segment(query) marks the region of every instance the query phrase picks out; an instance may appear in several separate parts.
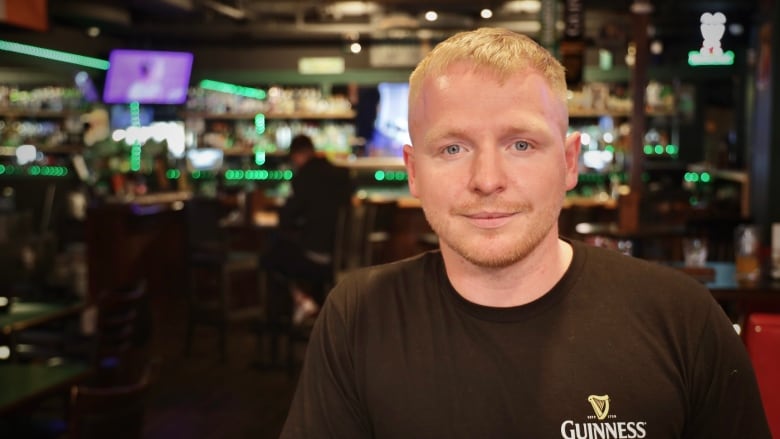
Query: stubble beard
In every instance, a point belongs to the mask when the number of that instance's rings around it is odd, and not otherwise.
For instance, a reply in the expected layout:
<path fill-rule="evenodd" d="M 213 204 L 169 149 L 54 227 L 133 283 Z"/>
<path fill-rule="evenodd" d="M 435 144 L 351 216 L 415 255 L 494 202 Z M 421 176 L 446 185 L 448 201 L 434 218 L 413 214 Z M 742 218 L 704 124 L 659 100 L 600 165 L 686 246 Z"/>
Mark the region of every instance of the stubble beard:
<path fill-rule="evenodd" d="M 516 211 L 524 217 L 525 226 L 521 231 L 511 230 L 475 230 L 471 233 L 455 227 L 459 219 L 452 219 L 450 215 L 433 214 L 424 208 L 426 218 L 434 232 L 439 236 L 440 241 L 468 262 L 480 268 L 493 269 L 505 268 L 520 262 L 531 254 L 547 236 L 557 222 L 562 202 L 554 206 L 535 210 L 529 205 L 516 206 L 512 211 Z"/>

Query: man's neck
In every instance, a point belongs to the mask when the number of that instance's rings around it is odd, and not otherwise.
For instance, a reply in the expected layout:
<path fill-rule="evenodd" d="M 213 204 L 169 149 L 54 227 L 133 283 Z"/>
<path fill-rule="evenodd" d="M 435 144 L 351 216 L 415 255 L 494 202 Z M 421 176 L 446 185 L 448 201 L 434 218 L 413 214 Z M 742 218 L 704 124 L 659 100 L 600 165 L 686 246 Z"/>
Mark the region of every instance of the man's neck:
<path fill-rule="evenodd" d="M 573 258 L 573 247 L 568 243 L 553 236 L 542 243 L 523 259 L 510 266 L 501 268 L 488 268 L 477 266 L 467 261 L 452 250 L 442 244 L 442 252 L 448 277 L 456 291 L 469 301 L 481 305 L 495 307 L 507 307 L 524 305 L 538 299 L 551 290 L 554 285 L 563 277 Z"/>

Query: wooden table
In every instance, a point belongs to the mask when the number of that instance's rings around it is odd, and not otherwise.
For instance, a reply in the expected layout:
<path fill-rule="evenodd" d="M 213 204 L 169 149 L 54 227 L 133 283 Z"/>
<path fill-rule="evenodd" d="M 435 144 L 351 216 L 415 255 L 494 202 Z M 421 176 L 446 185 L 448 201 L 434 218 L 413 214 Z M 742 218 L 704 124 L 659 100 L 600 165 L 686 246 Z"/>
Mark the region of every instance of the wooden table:
<path fill-rule="evenodd" d="M 737 282 L 735 276 L 735 267 L 734 263 L 728 262 L 709 262 L 705 265 L 710 268 L 714 269 L 715 275 L 714 279 L 706 284 L 710 289 L 717 300 L 760 301 L 764 301 L 780 305 L 780 280 L 775 280 L 765 276 L 755 282 Z"/>
<path fill-rule="evenodd" d="M 86 308 L 86 303 L 82 302 L 62 303 L 64 302 L 13 302 L 8 313 L 0 314 L 0 333 L 7 336 L 11 335 L 15 332 L 77 314 Z"/>
<path fill-rule="evenodd" d="M 606 238 L 616 241 L 630 241 L 632 245 L 632 255 L 642 258 L 656 260 L 677 260 L 681 258 L 682 239 L 686 233 L 685 225 L 679 224 L 642 224 L 635 230 L 622 230 L 617 223 L 611 222 L 602 223 L 582 222 L 575 226 L 575 237 L 593 244 L 596 238 Z"/>
<path fill-rule="evenodd" d="M 66 390 L 87 378 L 92 372 L 91 368 L 86 363 L 64 363 L 56 365 L 9 363 L 1 363 L 0 368 L 0 414 L 22 409 L 35 402 L 62 391 Z"/>
<path fill-rule="evenodd" d="M 75 316 L 85 309 L 87 306 L 86 302 L 81 301 L 67 302 L 59 302 L 55 301 L 47 302 L 15 302 L 12 303 L 9 311 L 0 315 L 0 336 L 7 339 L 9 343 L 10 353 L 11 358 L 13 358 L 16 343 L 15 334 L 26 329 L 56 321 L 62 319 Z"/>
<path fill-rule="evenodd" d="M 749 313 L 758 311 L 771 312 L 780 312 L 780 280 L 774 280 L 765 276 L 755 282 L 748 283 L 744 282 L 737 282 L 735 276 L 735 264 L 731 262 L 716 261 L 707 263 L 703 268 L 712 270 L 710 278 L 702 281 L 710 290 L 713 296 L 724 308 L 734 322 L 742 324 Z M 673 266 L 683 269 L 679 263 L 674 263 Z"/>

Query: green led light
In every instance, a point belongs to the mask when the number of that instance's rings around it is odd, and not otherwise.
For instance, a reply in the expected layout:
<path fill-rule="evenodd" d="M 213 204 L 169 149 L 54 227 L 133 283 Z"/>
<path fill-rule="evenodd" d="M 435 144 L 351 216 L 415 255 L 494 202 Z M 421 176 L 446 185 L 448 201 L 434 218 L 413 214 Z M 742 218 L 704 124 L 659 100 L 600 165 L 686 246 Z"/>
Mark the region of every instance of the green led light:
<path fill-rule="evenodd" d="M 666 153 L 670 155 L 675 155 L 678 153 L 678 149 L 676 145 L 670 144 L 669 143 L 666 147 Z"/>
<path fill-rule="evenodd" d="M 254 156 L 254 160 L 256 165 L 261 166 L 266 163 L 266 152 L 261 150 L 256 150 Z"/>
<path fill-rule="evenodd" d="M 402 181 L 406 179 L 406 173 L 403 171 L 396 171 L 395 174 L 395 180 L 400 181 Z"/>
<path fill-rule="evenodd" d="M 654 150 L 655 154 L 660 155 L 664 153 L 664 148 L 662 145 L 658 144 L 656 146 L 655 144 Z"/>
<path fill-rule="evenodd" d="M 611 144 L 609 144 L 604 147 L 604 150 L 610 152 L 614 152 L 615 150 L 614 146 Z"/>
<path fill-rule="evenodd" d="M 263 113 L 259 113 L 257 114 L 256 114 L 254 119 L 255 129 L 256 133 L 261 135 L 265 132 L 266 128 L 266 123 L 265 116 Z"/>
<path fill-rule="evenodd" d="M 131 126 L 136 127 L 140 127 L 141 125 L 140 108 L 140 104 L 137 102 L 131 102 L 129 105 L 130 114 L 131 122 Z"/>
<path fill-rule="evenodd" d="M 700 174 L 700 181 L 704 183 L 707 183 L 711 181 L 711 176 L 708 172 L 704 172 Z"/>
<path fill-rule="evenodd" d="M 0 40 L 0 50 L 22 54 L 71 64 L 103 70 L 108 70 L 110 63 L 106 60 L 76 54 L 67 52 L 50 49 L 3 40 Z"/>
<path fill-rule="evenodd" d="M 267 96 L 265 91 L 261 89 L 246 87 L 228 83 L 205 79 L 200 82 L 199 86 L 204 89 L 246 97 L 262 100 L 264 100 Z"/>
<path fill-rule="evenodd" d="M 173 180 L 178 179 L 181 177 L 181 171 L 177 169 L 168 169 L 166 172 L 166 177 Z"/>
<path fill-rule="evenodd" d="M 291 180 L 293 176 L 293 171 L 291 170 L 285 170 L 283 173 L 283 179 L 287 181 Z"/>
<path fill-rule="evenodd" d="M 383 181 L 385 178 L 385 172 L 381 170 L 377 170 L 374 175 L 375 180 L 378 181 Z"/>
<path fill-rule="evenodd" d="M 34 176 L 40 175 L 41 171 L 41 168 L 38 166 L 31 166 L 28 170 L 28 174 Z"/>
<path fill-rule="evenodd" d="M 645 146 L 644 144 L 643 150 L 645 155 L 651 155 L 653 152 L 653 147 L 652 145 L 646 144 Z"/>
<path fill-rule="evenodd" d="M 714 54 L 702 54 L 697 50 L 689 51 L 688 56 L 688 64 L 691 66 L 714 66 L 733 65 L 734 63 L 735 55 L 733 51 L 729 50 L 718 55 Z"/>
<path fill-rule="evenodd" d="M 4 174 L 6 172 L 6 168 L 5 165 L 0 164 L 0 174 Z"/>

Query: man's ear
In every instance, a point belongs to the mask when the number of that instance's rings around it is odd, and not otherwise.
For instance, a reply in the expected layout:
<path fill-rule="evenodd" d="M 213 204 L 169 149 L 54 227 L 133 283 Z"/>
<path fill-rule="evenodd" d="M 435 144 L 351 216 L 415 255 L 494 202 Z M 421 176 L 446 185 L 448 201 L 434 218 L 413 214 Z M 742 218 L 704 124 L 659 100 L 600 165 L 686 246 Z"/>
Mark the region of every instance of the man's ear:
<path fill-rule="evenodd" d="M 564 143 L 564 155 L 566 170 L 566 188 L 570 190 L 577 186 L 579 175 L 579 160 L 581 145 L 581 132 L 575 131 L 567 136 Z"/>

